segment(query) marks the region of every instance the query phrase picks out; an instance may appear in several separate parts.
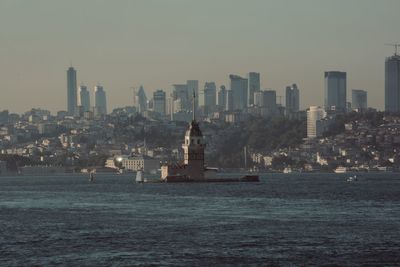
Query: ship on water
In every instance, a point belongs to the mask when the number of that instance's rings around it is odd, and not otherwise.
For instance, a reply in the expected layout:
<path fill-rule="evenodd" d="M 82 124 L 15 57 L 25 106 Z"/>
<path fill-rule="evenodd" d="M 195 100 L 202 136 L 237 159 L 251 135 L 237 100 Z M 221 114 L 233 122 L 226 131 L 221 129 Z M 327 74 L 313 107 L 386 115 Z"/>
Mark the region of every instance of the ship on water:
<path fill-rule="evenodd" d="M 210 179 L 210 174 L 215 172 L 215 168 L 206 168 L 204 160 L 204 152 L 206 145 L 203 135 L 198 123 L 195 118 L 194 106 L 193 109 L 193 119 L 187 128 L 182 146 L 184 153 L 184 158 L 183 162 L 178 162 L 166 164 L 161 166 L 161 181 L 166 182 L 259 182 L 259 175 L 246 175 L 236 178 L 232 177 L 228 178 L 215 176 Z M 193 101 L 195 98 L 195 93 L 193 96 Z"/>

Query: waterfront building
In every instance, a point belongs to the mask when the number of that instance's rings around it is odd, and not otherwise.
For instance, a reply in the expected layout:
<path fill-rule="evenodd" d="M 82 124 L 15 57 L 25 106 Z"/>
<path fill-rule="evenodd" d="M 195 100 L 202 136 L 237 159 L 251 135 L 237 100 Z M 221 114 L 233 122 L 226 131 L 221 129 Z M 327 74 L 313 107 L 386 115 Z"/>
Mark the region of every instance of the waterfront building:
<path fill-rule="evenodd" d="M 153 93 L 153 108 L 154 112 L 161 114 L 163 117 L 166 113 L 166 95 L 165 91 L 161 90 L 158 90 Z"/>
<path fill-rule="evenodd" d="M 141 156 L 125 157 L 116 157 L 116 161 L 120 163 L 122 167 L 126 170 L 133 171 L 142 171 L 146 173 L 155 173 L 160 167 L 160 161 L 157 159 L 152 158 L 144 155 L 139 155 Z"/>
<path fill-rule="evenodd" d="M 247 105 L 250 106 L 254 104 L 254 93 L 260 91 L 260 73 L 254 72 L 250 72 L 248 75 L 248 100 Z"/>
<path fill-rule="evenodd" d="M 107 112 L 106 93 L 103 87 L 99 85 L 98 85 L 94 87 L 95 95 L 95 116 L 99 116 L 106 115 L 107 113 Z"/>
<path fill-rule="evenodd" d="M 346 97 L 347 92 L 346 83 L 347 78 L 346 76 L 346 72 L 333 71 L 325 72 L 325 109 L 328 111 L 332 111 L 342 113 L 346 111 L 347 95 Z"/>
<path fill-rule="evenodd" d="M 400 56 L 396 53 L 392 56 L 386 58 L 385 63 L 385 112 L 400 112 Z"/>
<path fill-rule="evenodd" d="M 299 96 L 299 90 L 296 84 L 291 85 L 293 86 L 287 86 L 286 89 L 285 101 L 286 103 L 285 107 L 286 109 L 286 113 L 287 115 L 291 115 L 299 111 L 299 101 L 300 103 Z"/>
<path fill-rule="evenodd" d="M 206 82 L 204 88 L 204 102 L 205 114 L 208 115 L 213 112 L 215 111 L 216 105 L 216 84 L 213 82 Z"/>
<path fill-rule="evenodd" d="M 80 87 L 79 85 L 79 91 L 78 106 L 81 106 L 84 112 L 90 111 L 90 93 L 85 85 L 81 85 Z"/>
<path fill-rule="evenodd" d="M 351 106 L 353 110 L 361 111 L 365 111 L 367 108 L 367 91 L 364 90 L 354 89 L 352 91 L 352 102 Z"/>
<path fill-rule="evenodd" d="M 246 108 L 247 107 L 248 93 L 248 79 L 243 78 L 237 75 L 231 75 L 229 76 L 230 80 L 230 91 L 232 95 L 232 110 L 242 110 Z"/>
<path fill-rule="evenodd" d="M 313 138 L 320 137 L 326 128 L 327 125 L 326 120 L 323 119 L 326 118 L 327 113 L 326 112 L 323 108 L 316 106 L 311 106 L 307 112 L 307 137 L 309 138 Z"/>
<path fill-rule="evenodd" d="M 71 66 L 67 71 L 67 109 L 68 115 L 72 116 L 75 115 L 75 110 L 77 106 L 77 85 L 76 70 Z"/>

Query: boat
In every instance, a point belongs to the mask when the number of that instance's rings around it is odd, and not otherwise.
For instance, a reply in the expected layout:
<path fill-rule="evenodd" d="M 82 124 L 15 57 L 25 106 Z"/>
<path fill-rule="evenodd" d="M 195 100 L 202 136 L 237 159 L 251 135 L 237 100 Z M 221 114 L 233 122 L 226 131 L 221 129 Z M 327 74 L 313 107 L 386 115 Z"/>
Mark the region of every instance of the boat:
<path fill-rule="evenodd" d="M 89 174 L 89 182 L 93 183 L 95 180 L 95 170 L 92 170 Z"/>
<path fill-rule="evenodd" d="M 349 177 L 345 180 L 348 182 L 353 182 L 358 180 L 357 175 L 354 175 Z"/>
<path fill-rule="evenodd" d="M 287 174 L 292 173 L 292 168 L 290 167 L 285 167 L 283 171 L 283 173 Z"/>
<path fill-rule="evenodd" d="M 334 171 L 336 173 L 346 173 L 347 172 L 347 168 L 342 166 L 337 167 Z"/>
<path fill-rule="evenodd" d="M 145 181 L 145 179 L 144 178 L 141 170 L 138 170 L 136 174 L 136 180 L 135 178 L 136 183 L 144 183 Z"/>

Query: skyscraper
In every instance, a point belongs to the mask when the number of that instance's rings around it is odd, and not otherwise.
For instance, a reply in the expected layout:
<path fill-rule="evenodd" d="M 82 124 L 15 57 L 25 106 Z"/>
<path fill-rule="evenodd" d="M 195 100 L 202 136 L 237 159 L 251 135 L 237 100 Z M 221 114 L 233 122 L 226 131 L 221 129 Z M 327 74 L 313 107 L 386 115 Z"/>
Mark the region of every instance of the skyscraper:
<path fill-rule="evenodd" d="M 400 57 L 396 52 L 393 56 L 386 58 L 385 63 L 385 112 L 400 112 Z"/>
<path fill-rule="evenodd" d="M 252 72 L 251 71 L 248 75 L 248 100 L 247 105 L 249 106 L 254 104 L 254 93 L 258 91 L 260 91 L 260 73 Z"/>
<path fill-rule="evenodd" d="M 181 111 L 187 111 L 191 110 L 191 103 L 189 97 L 188 89 L 187 84 L 174 84 L 173 87 L 172 97 L 173 99 L 173 113 Z M 191 96 L 193 93 L 192 91 Z"/>
<path fill-rule="evenodd" d="M 330 72 L 325 72 L 325 106 L 326 110 L 340 112 L 346 112 L 346 96 L 347 92 L 346 85 L 346 72 L 332 71 L 328 71 Z"/>
<path fill-rule="evenodd" d="M 274 90 L 264 90 L 260 91 L 256 91 L 254 94 L 254 105 L 258 107 L 260 111 L 260 115 L 263 116 L 272 116 L 276 115 L 277 111 L 276 96 L 276 91 Z"/>
<path fill-rule="evenodd" d="M 144 90 L 143 86 L 141 85 L 139 88 L 139 89 L 135 95 L 135 105 L 139 113 L 142 113 L 147 110 L 147 97 Z"/>
<path fill-rule="evenodd" d="M 83 112 L 91 111 L 90 110 L 90 94 L 86 86 L 85 85 L 81 85 L 79 88 L 79 92 L 78 105 L 81 106 L 82 106 Z"/>
<path fill-rule="evenodd" d="M 299 111 L 299 91 L 296 84 L 291 85 L 293 86 L 287 86 L 286 89 L 286 95 L 285 99 L 286 103 L 286 110 L 287 114 L 291 114 Z"/>
<path fill-rule="evenodd" d="M 367 92 L 364 90 L 353 89 L 352 92 L 352 109 L 360 111 L 363 111 L 367 109 Z"/>
<path fill-rule="evenodd" d="M 166 113 L 166 93 L 162 90 L 158 90 L 153 93 L 153 108 L 154 112 L 158 113 L 164 116 Z"/>
<path fill-rule="evenodd" d="M 77 105 L 77 87 L 76 70 L 71 66 L 67 71 L 67 109 L 68 115 L 72 116 L 76 113 L 75 112 Z"/>
<path fill-rule="evenodd" d="M 215 82 L 206 82 L 204 88 L 204 103 L 205 111 L 207 115 L 212 112 L 215 111 L 216 105 L 216 86 Z"/>
<path fill-rule="evenodd" d="M 95 93 L 95 115 L 97 116 L 106 115 L 107 113 L 106 94 L 102 86 L 98 85 L 94 87 Z"/>
<path fill-rule="evenodd" d="M 326 117 L 326 113 L 324 109 L 320 107 L 316 106 L 311 106 L 307 112 L 307 137 L 310 138 L 315 138 L 321 136 L 323 132 L 325 129 L 326 124 L 324 120 L 322 120 Z"/>
<path fill-rule="evenodd" d="M 218 106 L 220 111 L 226 110 L 227 100 L 227 91 L 224 85 L 222 85 L 219 90 L 218 93 Z"/>
<path fill-rule="evenodd" d="M 232 95 L 232 109 L 235 110 L 242 110 L 246 108 L 247 107 L 248 91 L 248 80 L 241 77 L 237 75 L 230 75 L 230 91 Z"/>

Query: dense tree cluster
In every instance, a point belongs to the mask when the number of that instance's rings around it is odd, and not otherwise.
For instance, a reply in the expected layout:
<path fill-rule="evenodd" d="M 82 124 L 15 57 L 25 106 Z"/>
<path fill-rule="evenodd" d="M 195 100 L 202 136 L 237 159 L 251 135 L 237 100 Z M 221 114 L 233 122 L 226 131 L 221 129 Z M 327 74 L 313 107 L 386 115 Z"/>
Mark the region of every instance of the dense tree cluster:
<path fill-rule="evenodd" d="M 247 151 L 258 152 L 269 152 L 281 148 L 295 146 L 301 143 L 306 134 L 306 120 L 302 120 L 282 118 L 266 118 L 254 117 L 238 124 L 230 125 L 224 130 L 224 135 L 217 144 L 216 153 L 210 156 L 208 160 L 208 164 L 222 166 L 220 167 L 244 166 L 244 147 L 246 147 Z"/>

